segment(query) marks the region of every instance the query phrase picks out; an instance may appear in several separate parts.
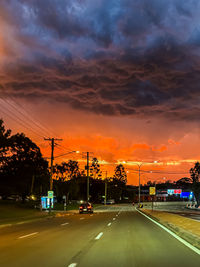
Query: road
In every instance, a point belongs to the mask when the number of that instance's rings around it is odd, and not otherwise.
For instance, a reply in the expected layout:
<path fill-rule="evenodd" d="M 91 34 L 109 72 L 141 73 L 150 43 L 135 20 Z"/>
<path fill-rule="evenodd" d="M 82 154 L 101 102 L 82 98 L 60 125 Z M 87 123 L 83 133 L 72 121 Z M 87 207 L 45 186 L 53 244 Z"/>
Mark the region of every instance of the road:
<path fill-rule="evenodd" d="M 0 229 L 0 267 L 62 267 L 73 266 L 91 267 L 96 266 L 115 267 L 120 266 L 127 267 L 131 266 L 138 267 L 157 267 L 200 266 L 200 256 L 180 242 L 161 228 L 136 211 L 132 206 L 125 205 L 123 206 L 112 206 L 105 209 L 107 212 L 98 211 L 92 215 L 88 214 L 74 214 L 64 217 L 43 220 L 31 223 L 17 225 Z"/>

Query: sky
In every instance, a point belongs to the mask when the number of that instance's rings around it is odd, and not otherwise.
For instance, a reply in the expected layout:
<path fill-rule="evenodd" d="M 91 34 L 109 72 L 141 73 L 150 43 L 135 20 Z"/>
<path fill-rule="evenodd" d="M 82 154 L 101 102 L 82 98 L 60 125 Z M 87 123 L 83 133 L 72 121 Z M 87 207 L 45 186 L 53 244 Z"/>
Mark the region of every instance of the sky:
<path fill-rule="evenodd" d="M 55 157 L 71 150 L 88 151 L 103 163 L 103 170 L 108 169 L 111 175 L 116 164 L 123 162 L 128 171 L 128 184 L 138 184 L 138 164 L 143 163 L 142 183 L 148 180 L 175 180 L 189 175 L 188 171 L 200 157 L 200 129 L 199 125 L 200 111 L 200 78 L 200 1 L 195 0 L 69 0 L 0 0 L 0 114 L 7 128 L 11 128 L 14 132 L 23 132 L 39 145 L 45 158 L 50 156 L 50 145 L 43 138 L 56 137 L 64 140 L 56 142 Z M 85 159 L 77 155 L 70 154 L 72 158 L 79 159 L 83 167 Z M 69 155 L 54 159 L 60 161 L 69 159 Z M 158 164 L 149 164 L 157 160 Z"/>

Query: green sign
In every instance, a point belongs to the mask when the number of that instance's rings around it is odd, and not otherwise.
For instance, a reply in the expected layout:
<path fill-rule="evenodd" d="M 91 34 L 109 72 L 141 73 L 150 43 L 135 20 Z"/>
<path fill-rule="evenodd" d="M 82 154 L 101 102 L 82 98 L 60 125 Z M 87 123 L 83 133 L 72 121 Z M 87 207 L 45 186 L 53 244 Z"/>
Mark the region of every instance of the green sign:
<path fill-rule="evenodd" d="M 48 191 L 48 198 L 54 199 L 53 198 L 53 191 Z"/>

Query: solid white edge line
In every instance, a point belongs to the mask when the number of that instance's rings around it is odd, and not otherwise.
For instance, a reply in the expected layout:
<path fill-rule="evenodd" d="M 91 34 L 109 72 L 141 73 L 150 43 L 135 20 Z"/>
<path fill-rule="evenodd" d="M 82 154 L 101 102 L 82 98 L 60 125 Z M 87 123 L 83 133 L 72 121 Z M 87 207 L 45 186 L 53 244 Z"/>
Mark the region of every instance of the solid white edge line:
<path fill-rule="evenodd" d="M 101 238 L 103 234 L 103 232 L 99 233 L 95 238 L 95 240 L 97 240 Z"/>
<path fill-rule="evenodd" d="M 19 237 L 19 239 L 20 239 L 31 236 L 39 233 L 37 232 L 35 232 L 33 233 Z"/>
<path fill-rule="evenodd" d="M 164 230 L 170 234 L 179 241 L 189 248 L 195 252 L 199 255 L 200 255 L 200 250 L 192 245 L 191 244 L 180 237 L 178 236 L 173 232 L 161 224 L 151 218 L 137 209 L 136 209 L 138 212 L 153 222 Z"/>
<path fill-rule="evenodd" d="M 73 263 L 69 265 L 67 266 L 69 267 L 73 267 L 77 266 L 77 263 Z"/>
<path fill-rule="evenodd" d="M 110 226 L 112 224 L 110 223 L 109 222 L 107 226 Z"/>

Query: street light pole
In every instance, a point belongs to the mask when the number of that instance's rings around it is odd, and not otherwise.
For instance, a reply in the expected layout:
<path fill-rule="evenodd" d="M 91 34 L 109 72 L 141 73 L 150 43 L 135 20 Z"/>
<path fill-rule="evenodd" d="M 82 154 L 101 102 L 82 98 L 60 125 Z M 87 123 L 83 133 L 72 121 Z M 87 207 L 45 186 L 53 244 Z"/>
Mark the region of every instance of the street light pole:
<path fill-rule="evenodd" d="M 144 162 L 145 163 L 137 164 L 136 162 L 137 167 L 138 165 L 138 169 L 139 183 L 139 187 L 138 194 L 139 200 L 138 198 L 139 208 L 140 206 L 141 192 L 141 184 L 140 180 L 141 168 L 142 165 L 146 163 Z M 155 163 L 159 163 L 156 161 L 152 162 Z"/>
<path fill-rule="evenodd" d="M 139 166 L 138 164 L 139 172 L 139 206 L 140 208 L 140 203 L 141 193 L 141 189 L 140 176 L 140 168 L 142 165 L 141 163 Z"/>
<path fill-rule="evenodd" d="M 89 152 L 87 152 L 87 202 L 89 202 Z"/>
<path fill-rule="evenodd" d="M 105 184 L 105 196 L 104 203 L 106 206 L 107 200 L 107 172 L 106 170 Z"/>

